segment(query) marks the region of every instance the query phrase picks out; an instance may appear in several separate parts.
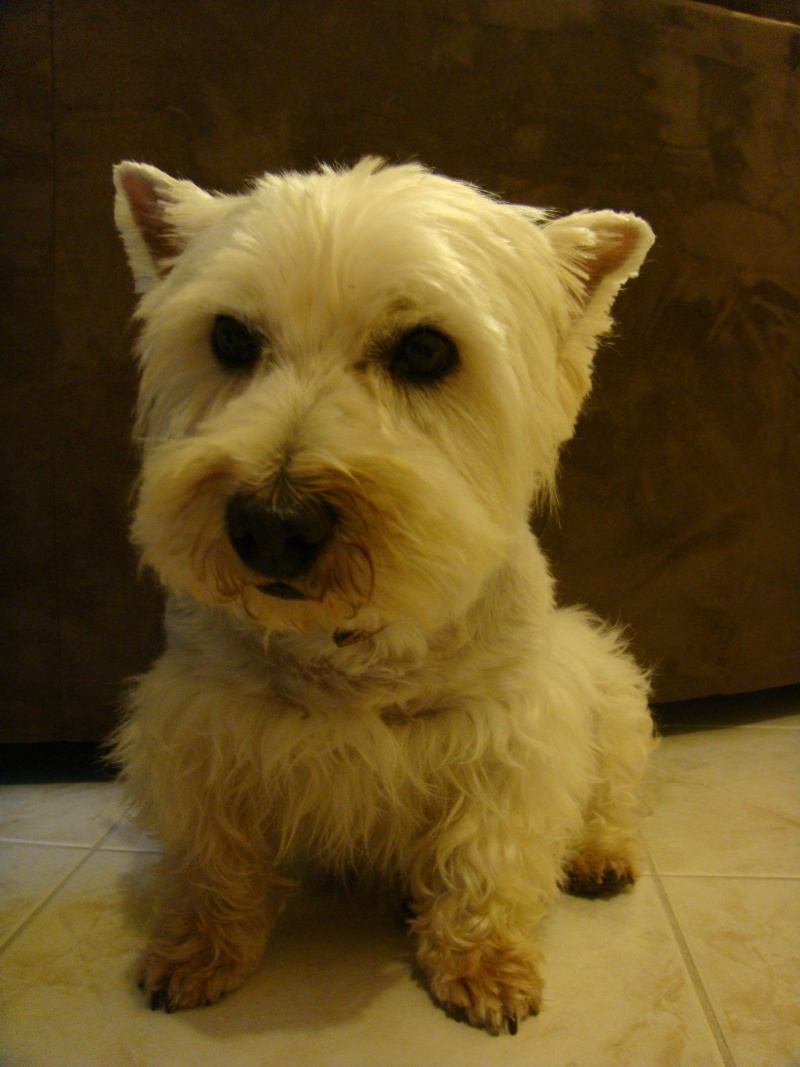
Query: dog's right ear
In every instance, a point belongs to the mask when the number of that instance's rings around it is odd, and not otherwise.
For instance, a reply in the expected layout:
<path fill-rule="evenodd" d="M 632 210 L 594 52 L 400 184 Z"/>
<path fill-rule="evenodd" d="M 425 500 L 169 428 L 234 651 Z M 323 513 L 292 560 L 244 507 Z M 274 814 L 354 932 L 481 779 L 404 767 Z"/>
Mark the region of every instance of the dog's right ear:
<path fill-rule="evenodd" d="M 208 193 L 189 181 L 176 179 L 152 166 L 130 162 L 123 162 L 114 167 L 115 201 L 115 221 L 123 241 L 134 278 L 137 292 L 142 293 L 167 274 L 191 237 L 215 220 L 226 199 Z"/>

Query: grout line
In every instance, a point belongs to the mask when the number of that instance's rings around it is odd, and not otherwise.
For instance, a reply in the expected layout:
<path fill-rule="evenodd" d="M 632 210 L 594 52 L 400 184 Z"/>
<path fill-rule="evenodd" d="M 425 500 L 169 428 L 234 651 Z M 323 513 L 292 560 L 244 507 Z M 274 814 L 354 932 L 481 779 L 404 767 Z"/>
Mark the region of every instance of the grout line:
<path fill-rule="evenodd" d="M 124 812 L 117 817 L 109 828 L 103 831 L 94 843 L 42 838 L 14 837 L 0 833 L 0 845 L 15 845 L 38 846 L 46 848 L 66 848 L 150 854 L 160 854 L 164 850 L 156 841 L 148 846 L 133 846 L 125 844 L 106 844 L 113 832 L 118 829 L 129 816 Z"/>
<path fill-rule="evenodd" d="M 678 870 L 658 871 L 659 875 L 662 879 L 675 878 L 690 879 L 694 878 L 732 880 L 763 880 L 786 881 L 800 881 L 800 873 L 738 873 L 706 871 L 697 871 L 685 872 Z"/>
<path fill-rule="evenodd" d="M 707 991 L 701 977 L 663 883 L 648 850 L 647 857 L 655 887 L 679 950 L 690 977 L 723 1061 L 726 1067 L 736 1067 L 735 1061 L 726 1040 Z"/>
<path fill-rule="evenodd" d="M 154 856 L 163 855 L 163 849 L 159 848 L 135 848 L 128 846 L 106 846 L 99 851 L 106 853 L 123 853 L 131 855 L 152 855 Z"/>
<path fill-rule="evenodd" d="M 689 730 L 701 730 L 710 732 L 728 730 L 800 731 L 800 717 L 794 722 L 784 722 L 779 719 L 756 722 L 744 720 L 738 722 L 734 719 L 722 720 L 699 720 L 665 721 L 659 724 L 659 732 L 663 737 L 664 731 L 673 730 L 679 734 Z"/>
<path fill-rule="evenodd" d="M 64 887 L 88 862 L 101 848 L 102 844 L 113 832 L 113 825 L 99 840 L 93 847 L 81 846 L 71 846 L 77 848 L 86 848 L 86 854 L 62 879 L 31 912 L 9 935 L 4 941 L 0 942 L 0 957 L 13 944 Z"/>
<path fill-rule="evenodd" d="M 33 839 L 27 838 L 11 838 L 0 835 L 0 843 L 14 845 L 39 846 L 47 848 L 68 848 L 86 850 L 91 850 L 94 846 L 89 843 L 73 842 L 54 840 Z"/>
<path fill-rule="evenodd" d="M 104 843 L 124 819 L 126 815 L 122 814 L 116 817 L 110 827 L 103 831 L 93 844 L 84 842 L 65 841 L 45 839 L 6 837 L 0 833 L 0 843 L 7 844 L 21 844 L 48 847 L 59 847 L 87 849 L 91 851 L 102 848 Z"/>
<path fill-rule="evenodd" d="M 0 945 L 0 956 L 7 950 L 45 908 L 50 904 L 53 899 L 73 876 L 86 864 L 93 854 L 93 850 L 88 850 L 85 855 L 64 877 L 13 931 L 9 935 Z"/>
<path fill-rule="evenodd" d="M 774 722 L 772 723 L 745 723 L 741 724 L 741 728 L 748 731 L 755 730 L 762 730 L 766 732 L 775 732 L 796 731 L 800 730 L 800 723 L 794 724 Z"/>
<path fill-rule="evenodd" d="M 759 733 L 764 736 L 797 735 L 800 730 L 800 725 L 766 725 L 758 723 L 738 723 L 728 722 L 723 724 L 701 723 L 671 724 L 659 724 L 658 729 L 659 738 L 668 740 L 695 735 L 712 736 L 716 734 L 726 734 L 730 735 L 740 732 L 750 734 Z"/>
<path fill-rule="evenodd" d="M 71 841 L 49 840 L 22 838 L 13 838 L 0 836 L 0 845 L 20 845 L 47 848 L 62 848 L 86 851 L 96 849 L 106 852 L 123 852 L 147 854 L 160 854 L 164 849 L 157 844 L 148 847 L 140 846 L 105 844 L 100 843 L 96 845 Z M 107 840 L 108 834 L 106 833 L 101 837 L 101 842 Z"/>

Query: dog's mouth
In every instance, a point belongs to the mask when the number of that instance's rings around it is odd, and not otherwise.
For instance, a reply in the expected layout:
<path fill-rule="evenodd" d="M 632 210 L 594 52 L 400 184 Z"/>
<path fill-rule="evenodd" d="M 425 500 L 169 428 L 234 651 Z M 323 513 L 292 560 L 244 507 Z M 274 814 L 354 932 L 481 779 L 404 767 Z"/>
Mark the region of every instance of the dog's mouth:
<path fill-rule="evenodd" d="M 259 591 L 269 596 L 285 600 L 304 600 L 308 599 L 305 594 L 295 587 L 284 582 L 278 581 L 263 584 L 258 586 Z"/>
<path fill-rule="evenodd" d="M 278 599 L 299 601 L 308 600 L 308 596 L 295 587 L 285 582 L 276 581 L 263 584 L 256 587 L 264 594 Z M 380 627 L 376 630 L 369 630 L 339 627 L 335 630 L 332 636 L 334 642 L 339 648 L 346 647 L 359 643 L 373 636 L 385 627 Z"/>
<path fill-rule="evenodd" d="M 333 641 L 339 648 L 351 646 L 362 641 L 366 638 L 373 635 L 363 630 L 339 628 L 333 634 Z"/>

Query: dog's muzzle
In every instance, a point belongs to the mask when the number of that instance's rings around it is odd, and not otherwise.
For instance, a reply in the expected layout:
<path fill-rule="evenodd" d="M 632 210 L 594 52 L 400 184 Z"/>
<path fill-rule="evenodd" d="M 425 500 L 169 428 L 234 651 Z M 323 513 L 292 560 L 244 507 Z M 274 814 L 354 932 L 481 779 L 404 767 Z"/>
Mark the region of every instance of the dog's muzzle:
<path fill-rule="evenodd" d="M 226 526 L 229 539 L 236 553 L 246 566 L 269 581 L 260 587 L 263 592 L 282 599 L 304 599 L 306 595 L 289 583 L 309 575 L 332 539 L 337 517 L 329 503 L 313 497 L 290 503 L 271 502 L 255 494 L 240 493 L 231 498 L 226 509 Z"/>

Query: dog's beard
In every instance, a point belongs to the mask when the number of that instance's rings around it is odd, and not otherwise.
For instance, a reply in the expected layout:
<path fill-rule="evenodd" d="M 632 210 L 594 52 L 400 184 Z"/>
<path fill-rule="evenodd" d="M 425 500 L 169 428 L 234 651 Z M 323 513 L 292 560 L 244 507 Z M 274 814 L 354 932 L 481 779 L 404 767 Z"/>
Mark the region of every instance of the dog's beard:
<path fill-rule="evenodd" d="M 504 558 L 506 538 L 467 489 L 450 478 L 431 482 L 410 465 L 379 455 L 360 461 L 359 468 L 343 463 L 301 461 L 297 471 L 252 472 L 223 454 L 210 454 L 186 442 L 156 450 L 145 462 L 133 530 L 144 563 L 153 567 L 167 586 L 177 592 L 187 592 L 205 604 L 225 607 L 267 629 L 293 628 L 306 633 L 327 633 L 340 645 L 350 644 L 396 620 L 431 630 L 467 609 L 485 579 Z M 296 598 L 270 594 L 271 581 L 242 563 L 230 540 L 225 519 L 227 503 L 235 493 L 245 490 L 269 500 L 279 493 L 336 513 L 336 531 L 309 572 L 290 581 Z"/>

